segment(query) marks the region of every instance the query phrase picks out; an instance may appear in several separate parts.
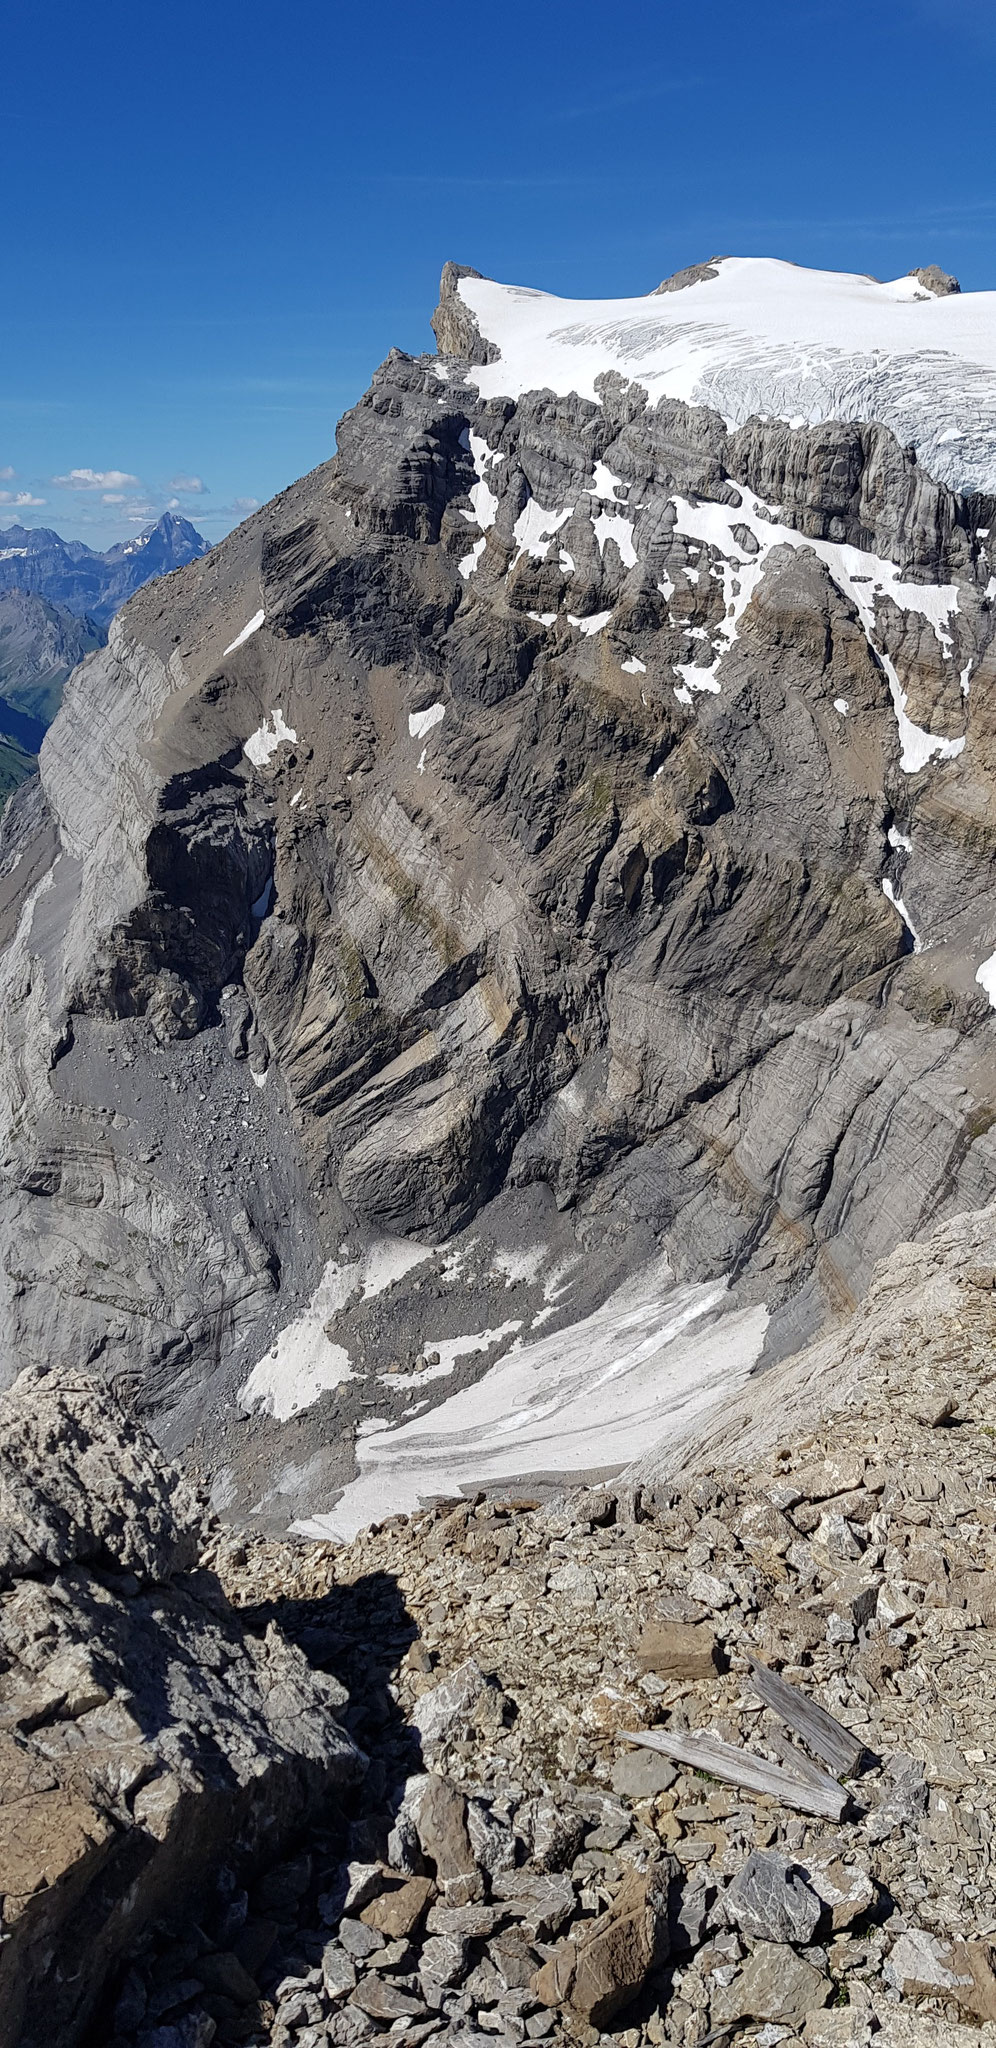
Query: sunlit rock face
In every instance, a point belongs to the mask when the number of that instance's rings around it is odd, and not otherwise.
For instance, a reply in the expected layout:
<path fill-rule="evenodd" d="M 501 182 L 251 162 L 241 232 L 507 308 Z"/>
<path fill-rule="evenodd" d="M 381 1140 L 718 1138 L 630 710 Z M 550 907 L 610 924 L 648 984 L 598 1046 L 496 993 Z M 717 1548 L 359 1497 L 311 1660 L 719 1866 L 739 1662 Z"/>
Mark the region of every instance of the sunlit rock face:
<path fill-rule="evenodd" d="M 163 1440 L 213 1476 L 219 1503 L 253 1509 L 267 1525 L 350 1526 L 453 1484 L 617 1469 L 850 1308 L 893 1245 L 996 1195 L 992 570 L 994 367 L 944 320 L 975 295 L 937 297 L 921 276 L 888 286 L 719 262 L 664 294 L 585 310 L 446 269 L 435 357 L 390 356 L 339 430 L 337 454 L 180 574 L 138 593 L 73 680 L 42 754 L 42 790 L 16 799 L 1 835 L 4 1373 L 55 1357 L 125 1382 Z M 910 419 L 888 411 L 885 375 L 783 406 L 769 366 L 787 319 L 852 317 L 884 356 L 898 322 L 914 367 Z M 962 424 L 966 363 L 989 394 L 974 407 L 990 468 Z M 939 348 L 951 358 L 925 412 L 914 399 Z M 764 368 L 737 403 L 747 333 Z M 971 316 L 996 353 L 996 319 L 984 298 Z"/>

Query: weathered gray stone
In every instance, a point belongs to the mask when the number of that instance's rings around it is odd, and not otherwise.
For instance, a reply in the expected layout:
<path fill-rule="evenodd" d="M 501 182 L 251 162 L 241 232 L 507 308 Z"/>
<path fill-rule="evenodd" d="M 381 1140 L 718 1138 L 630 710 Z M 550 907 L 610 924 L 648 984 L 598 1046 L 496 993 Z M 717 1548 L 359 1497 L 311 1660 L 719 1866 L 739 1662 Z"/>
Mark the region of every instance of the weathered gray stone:
<path fill-rule="evenodd" d="M 0 1402 L 0 1482 L 7 1533 L 8 1586 L 0 1585 L 0 1881 L 5 1937 L 0 1947 L 0 2040 L 5 2048 L 39 2048 L 56 2034 L 70 2048 L 88 2022 L 107 1970 L 152 1920 L 194 1894 L 228 1856 L 270 1850 L 328 1791 L 357 1782 L 364 1762 L 333 1716 L 347 1696 L 338 1682 L 314 1671 L 273 1625 L 261 1636 L 246 1631 L 210 1573 L 182 1571 L 196 1553 L 200 1532 L 193 1498 L 145 1432 L 100 1381 L 78 1372 L 29 1373 Z M 236 1956 L 223 1949 L 205 1969 L 225 1997 L 249 1998 L 255 1987 Z"/>
<path fill-rule="evenodd" d="M 713 2002 L 712 2015 L 719 2024 L 745 2018 L 799 2027 L 809 2013 L 826 2004 L 831 1990 L 829 1979 L 808 1960 L 782 1944 L 760 1943 L 750 1956 L 743 1970 L 729 1987 L 718 1992 Z"/>
<path fill-rule="evenodd" d="M 765 1942 L 792 1943 L 805 1946 L 812 1940 L 821 1916 L 821 1901 L 808 1882 L 801 1868 L 783 1855 L 768 1851 L 757 1851 L 752 1854 L 735 1876 L 724 1894 L 724 1909 L 728 1917 L 748 1939 Z"/>

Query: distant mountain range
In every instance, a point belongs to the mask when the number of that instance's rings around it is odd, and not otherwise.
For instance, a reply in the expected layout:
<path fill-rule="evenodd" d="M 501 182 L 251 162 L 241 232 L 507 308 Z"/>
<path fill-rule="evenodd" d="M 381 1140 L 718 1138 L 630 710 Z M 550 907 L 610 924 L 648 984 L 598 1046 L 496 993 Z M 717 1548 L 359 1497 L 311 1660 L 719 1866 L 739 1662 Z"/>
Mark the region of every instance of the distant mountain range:
<path fill-rule="evenodd" d="M 32 771 L 43 735 L 58 710 L 66 679 L 85 655 L 106 642 L 108 625 L 115 612 L 145 583 L 204 555 L 210 546 L 189 521 L 168 512 L 140 534 L 100 554 L 47 528 L 8 527 L 0 533 L 0 802 Z"/>
<path fill-rule="evenodd" d="M 12 526 L 0 533 L 0 592 L 15 590 L 38 594 L 77 617 L 86 614 L 98 627 L 106 627 L 117 610 L 143 584 L 205 555 L 210 545 L 188 520 L 168 511 L 138 535 L 100 554 L 78 541 L 66 541 L 51 529 Z"/>

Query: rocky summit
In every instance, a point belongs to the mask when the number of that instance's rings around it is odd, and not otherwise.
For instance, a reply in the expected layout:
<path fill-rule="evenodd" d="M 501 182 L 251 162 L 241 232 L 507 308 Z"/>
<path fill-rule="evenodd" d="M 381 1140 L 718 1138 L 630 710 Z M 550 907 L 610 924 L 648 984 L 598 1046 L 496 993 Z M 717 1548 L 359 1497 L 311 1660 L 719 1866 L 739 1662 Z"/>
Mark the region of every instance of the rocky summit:
<path fill-rule="evenodd" d="M 965 293 L 934 263 L 891 282 L 715 257 L 634 300 L 574 303 L 445 267 L 431 356 L 390 355 L 338 432 L 338 452 L 209 552 L 137 592 L 72 676 L 39 762 L 0 820 L 0 1551 L 0 2048 L 209 2048 L 209 2044 L 522 2043 L 959 2048 L 996 2041 L 996 1914 L 991 1849 L 996 1257 L 996 915 L 994 911 L 996 295 Z"/>
<path fill-rule="evenodd" d="M 609 314 L 494 285 L 448 265 L 435 321 L 438 355 L 390 356 L 338 433 L 338 453 L 199 560 L 138 592 L 73 677 L 32 785 L 7 810 L 0 849 L 1 1370 L 80 1361 L 135 1400 L 165 1447 L 212 1482 L 216 1501 L 269 1527 L 348 1537 L 368 1521 L 453 1489 L 612 1474 L 655 1442 L 676 1452 L 704 1415 L 854 1308 L 893 1245 L 996 1196 L 993 847 L 993 503 L 955 425 L 995 318 L 988 297 L 933 290 L 930 269 L 889 285 L 724 259 Z M 779 392 L 792 323 L 807 363 L 851 333 L 870 377 Z M 906 411 L 889 409 L 889 365 L 909 360 Z M 740 389 L 751 322 L 754 413 Z M 878 404 L 890 419 L 825 413 Z"/>

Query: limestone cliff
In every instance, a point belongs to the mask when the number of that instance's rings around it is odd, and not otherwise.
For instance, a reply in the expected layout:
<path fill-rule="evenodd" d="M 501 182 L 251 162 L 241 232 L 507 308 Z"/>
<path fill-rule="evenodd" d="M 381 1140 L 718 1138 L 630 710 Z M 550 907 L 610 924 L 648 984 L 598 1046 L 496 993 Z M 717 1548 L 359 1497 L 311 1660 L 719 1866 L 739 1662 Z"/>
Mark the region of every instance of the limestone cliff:
<path fill-rule="evenodd" d="M 607 346 L 590 395 L 523 388 L 506 332 L 487 331 L 488 285 L 451 265 L 435 327 L 447 355 L 389 358 L 339 430 L 338 453 L 186 570 L 137 594 L 75 676 L 42 753 L 43 797 L 16 804 L 0 844 L 3 1372 L 61 1357 L 127 1385 L 166 1444 L 212 1475 L 217 1496 L 275 1523 L 324 1515 L 360 1469 L 356 1518 L 468 1479 L 615 1469 L 752 1369 L 794 1349 L 861 1298 L 876 1260 L 934 1223 L 996 1196 L 993 856 L 993 509 L 973 440 L 961 486 L 946 442 L 944 479 L 874 416 L 788 424 L 767 409 L 742 421 L 656 390 Z M 678 291 L 642 303 L 672 323 L 724 282 L 719 258 Z M 903 314 L 946 317 L 972 296 L 934 298 L 913 280 Z M 923 441 L 940 446 L 935 405 Z"/>

